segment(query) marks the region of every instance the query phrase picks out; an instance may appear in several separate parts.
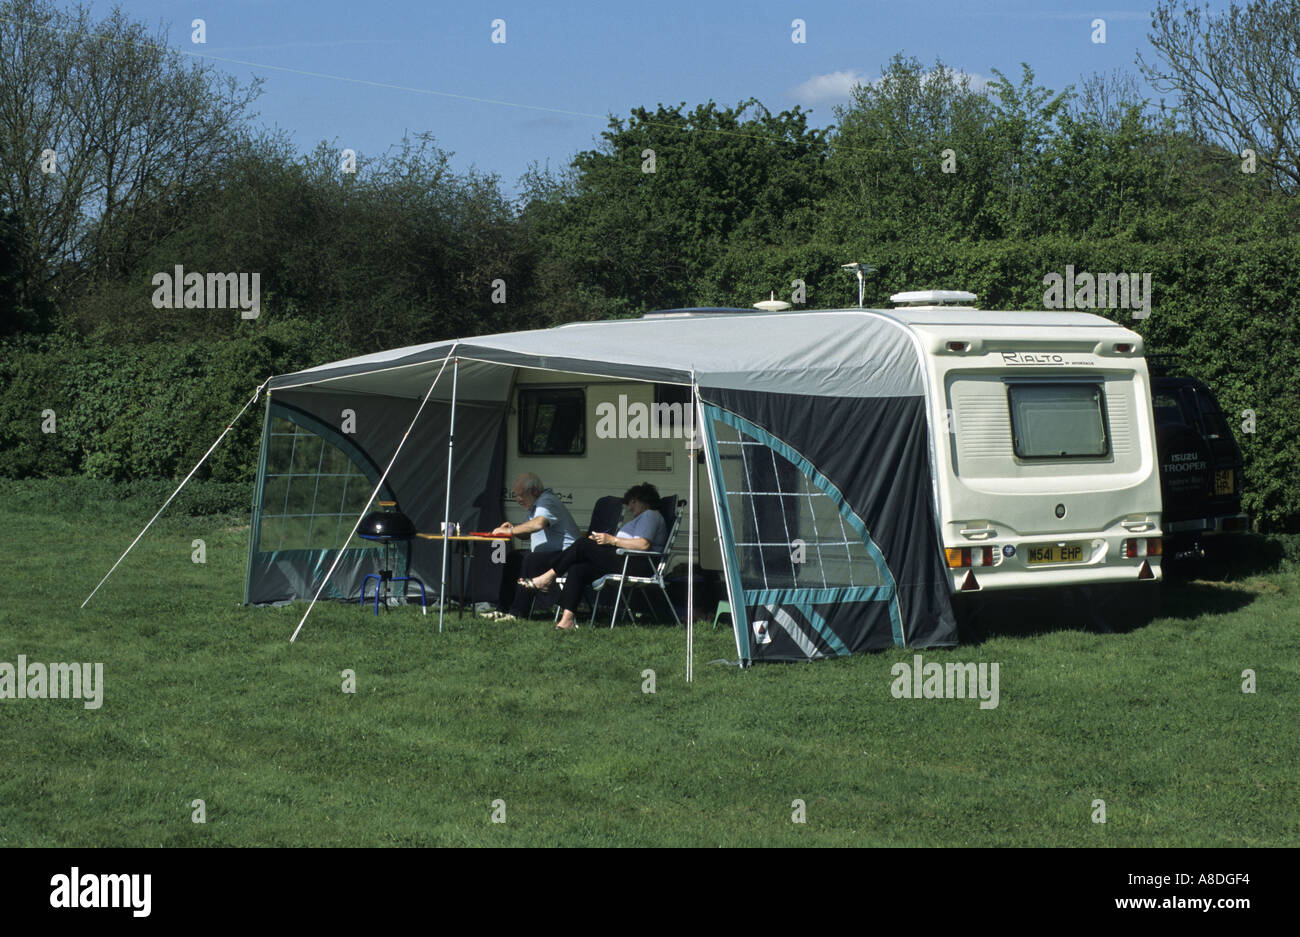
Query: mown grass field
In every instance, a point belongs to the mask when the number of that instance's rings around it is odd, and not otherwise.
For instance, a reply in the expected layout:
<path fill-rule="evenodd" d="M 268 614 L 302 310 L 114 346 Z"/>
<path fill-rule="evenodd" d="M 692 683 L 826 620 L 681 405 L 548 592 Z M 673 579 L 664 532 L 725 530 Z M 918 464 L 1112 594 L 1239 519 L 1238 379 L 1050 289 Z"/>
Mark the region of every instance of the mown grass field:
<path fill-rule="evenodd" d="M 10 486 L 1 507 L 0 661 L 104 662 L 104 703 L 93 712 L 75 700 L 0 699 L 0 846 L 401 845 L 1279 846 L 1300 843 L 1300 570 L 1285 559 L 1224 582 L 1197 582 L 1166 590 L 1167 616 L 1124 635 L 1072 630 L 992 636 L 982 644 L 922 653 L 926 660 L 1000 663 L 1000 705 L 984 711 L 972 700 L 894 700 L 890 667 L 914 655 L 906 650 L 806 665 L 764 665 L 745 671 L 709 661 L 736 657 L 730 633 L 697 628 L 695 682 L 684 683 L 684 630 L 663 626 L 556 634 L 547 622 L 500 624 L 452 615 L 439 635 L 436 616 L 404 608 L 378 618 L 354 606 L 318 604 L 296 645 L 287 641 L 304 608 L 241 608 L 247 520 L 236 515 L 163 518 L 84 611 L 77 608 L 157 506 L 140 499 L 98 504 Z M 192 539 L 206 540 L 207 563 L 191 562 Z M 1241 692 L 1246 668 L 1257 672 L 1258 692 Z M 206 824 L 191 822 L 195 798 L 206 802 Z M 343 670 L 356 672 L 356 693 L 341 692 Z M 1106 802 L 1106 824 L 1091 822 L 1096 798 Z M 657 693 L 642 693 L 645 669 L 655 670 Z M 791 822 L 796 798 L 806 803 L 806 823 Z M 491 822 L 496 800 L 505 801 L 505 823 Z"/>

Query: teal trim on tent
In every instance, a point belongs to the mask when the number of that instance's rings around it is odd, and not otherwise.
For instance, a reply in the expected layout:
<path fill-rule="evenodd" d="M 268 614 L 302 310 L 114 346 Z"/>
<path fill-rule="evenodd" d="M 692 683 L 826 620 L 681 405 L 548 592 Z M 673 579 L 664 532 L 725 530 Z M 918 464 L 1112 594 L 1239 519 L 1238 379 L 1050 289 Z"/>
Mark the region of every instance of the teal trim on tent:
<path fill-rule="evenodd" d="M 715 405 L 704 403 L 708 423 L 715 420 L 724 423 L 778 452 L 833 501 L 842 516 L 858 534 L 883 582 L 883 586 L 873 589 L 873 596 L 851 600 L 860 601 L 887 601 L 893 639 L 896 646 L 906 646 L 903 632 L 901 614 L 898 603 L 896 582 L 881 552 L 870 536 L 863 522 L 851 508 L 837 487 L 827 478 L 804 456 L 762 428 L 745 419 Z M 729 537 L 724 538 L 730 551 L 728 559 L 735 564 L 733 568 L 738 572 L 740 567 L 731 542 L 734 538 L 734 527 L 730 527 L 730 512 L 726 510 Z M 714 493 L 720 505 L 726 506 L 725 491 Z M 710 426 L 708 436 L 716 457 L 716 443 Z M 786 596 L 797 595 L 800 590 L 775 590 Z M 876 589 L 884 590 L 878 595 L 874 594 Z"/>
<path fill-rule="evenodd" d="M 811 603 L 806 604 L 796 603 L 795 607 L 801 611 L 814 626 L 835 652 L 838 656 L 847 656 L 851 653 L 839 638 L 829 627 L 825 621 L 815 610 Z"/>
<path fill-rule="evenodd" d="M 821 588 L 773 589 L 761 590 L 746 590 L 744 596 L 756 604 L 771 604 L 777 602 L 787 603 L 794 602 L 813 604 L 832 604 L 843 602 L 885 601 L 891 593 L 890 587 L 882 586 L 852 586 Z"/>
<path fill-rule="evenodd" d="M 741 661 L 752 660 L 749 622 L 745 603 L 736 600 L 743 595 L 743 586 L 739 576 L 740 564 L 735 549 L 733 532 L 734 528 L 725 491 L 719 452 L 713 426 L 714 412 L 722 412 L 700 400 L 705 416 L 702 429 L 705 444 L 708 448 L 709 457 L 716 470 L 710 474 L 710 481 L 713 492 L 715 509 L 721 520 L 721 542 L 727 582 L 735 587 L 735 594 L 729 593 L 733 625 Z"/>
<path fill-rule="evenodd" d="M 849 656 L 851 652 L 815 610 L 815 605 L 888 600 L 890 593 L 888 588 L 883 586 L 867 587 L 839 587 L 815 589 L 772 590 L 745 590 L 746 605 L 775 605 L 795 608 L 803 615 L 838 656 Z"/>

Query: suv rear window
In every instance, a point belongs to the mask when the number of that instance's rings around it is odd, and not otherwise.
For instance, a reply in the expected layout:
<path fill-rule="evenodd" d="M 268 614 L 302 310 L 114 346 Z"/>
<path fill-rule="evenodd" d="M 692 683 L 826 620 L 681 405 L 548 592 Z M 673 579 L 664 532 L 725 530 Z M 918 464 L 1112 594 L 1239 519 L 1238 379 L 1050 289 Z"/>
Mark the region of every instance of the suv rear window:
<path fill-rule="evenodd" d="M 1222 412 L 1206 394 L 1198 389 L 1196 396 L 1206 434 L 1209 439 L 1231 438 L 1231 431 Z"/>
<path fill-rule="evenodd" d="M 1181 425 L 1189 423 L 1181 407 L 1176 394 L 1165 392 L 1155 392 L 1152 396 L 1153 412 L 1156 426 L 1175 425 Z"/>
<path fill-rule="evenodd" d="M 1016 383 L 1007 384 L 1014 453 L 1022 459 L 1103 458 L 1110 453 L 1104 406 L 1104 396 L 1100 384 L 1088 383 Z"/>

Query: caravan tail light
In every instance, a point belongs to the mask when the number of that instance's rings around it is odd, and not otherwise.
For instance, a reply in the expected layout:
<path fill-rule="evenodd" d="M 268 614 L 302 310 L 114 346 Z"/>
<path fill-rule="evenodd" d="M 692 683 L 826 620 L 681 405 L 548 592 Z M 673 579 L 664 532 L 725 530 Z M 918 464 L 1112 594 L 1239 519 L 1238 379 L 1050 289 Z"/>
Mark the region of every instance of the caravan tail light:
<path fill-rule="evenodd" d="M 963 548 L 949 548 L 945 550 L 947 561 L 950 568 L 965 568 L 975 566 L 993 566 L 993 547 L 972 548 L 965 547 Z"/>
<path fill-rule="evenodd" d="M 1133 350 L 1133 345 L 1129 343 L 1117 343 L 1114 347 L 1116 353 L 1123 354 L 1127 354 Z"/>
<path fill-rule="evenodd" d="M 1151 556 L 1162 556 L 1162 538 L 1130 538 L 1123 541 L 1122 556 L 1129 559 Z"/>
<path fill-rule="evenodd" d="M 955 341 L 947 342 L 947 349 L 949 352 L 960 353 L 969 351 L 970 347 L 970 342 Z"/>

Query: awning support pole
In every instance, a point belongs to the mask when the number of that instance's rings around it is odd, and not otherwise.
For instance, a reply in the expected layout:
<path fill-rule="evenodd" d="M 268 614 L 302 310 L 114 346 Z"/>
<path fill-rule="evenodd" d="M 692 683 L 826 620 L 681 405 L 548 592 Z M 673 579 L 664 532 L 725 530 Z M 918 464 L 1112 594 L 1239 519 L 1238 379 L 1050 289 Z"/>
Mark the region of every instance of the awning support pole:
<path fill-rule="evenodd" d="M 348 536 L 338 549 L 337 554 L 291 638 L 289 643 L 294 643 L 311 611 L 322 593 L 362 521 L 368 513 L 372 502 L 382 487 L 398 457 L 411 431 L 428 401 L 456 347 L 453 345 L 423 399 L 406 431 L 400 441 L 393 455 L 353 526 Z"/>
<path fill-rule="evenodd" d="M 93 596 L 107 580 L 152 525 L 156 521 L 211 454 L 218 446 L 247 409 L 255 403 L 271 378 L 267 378 L 256 390 L 253 396 L 230 422 L 216 440 L 145 527 L 141 531 L 127 549 L 80 606 L 83 609 Z"/>
<path fill-rule="evenodd" d="M 446 485 L 443 528 L 443 542 L 439 612 L 439 634 L 443 629 L 445 605 L 446 579 L 451 532 L 450 525 L 450 495 L 452 484 L 453 458 L 458 372 L 458 358 L 453 363 L 453 382 L 449 431 Z M 463 613 L 464 594 L 461 599 Z M 473 576 L 472 568 L 469 576 Z"/>
<path fill-rule="evenodd" d="M 693 627 L 695 606 L 694 597 L 695 566 L 694 557 L 695 527 L 695 497 L 697 466 L 696 456 L 697 450 L 697 439 L 695 425 L 695 417 L 698 393 L 694 370 L 691 371 L 691 403 L 687 445 L 689 470 L 688 493 L 688 523 L 687 606 L 686 611 L 687 639 L 686 682 L 693 682 Z"/>

